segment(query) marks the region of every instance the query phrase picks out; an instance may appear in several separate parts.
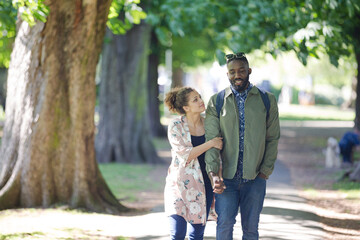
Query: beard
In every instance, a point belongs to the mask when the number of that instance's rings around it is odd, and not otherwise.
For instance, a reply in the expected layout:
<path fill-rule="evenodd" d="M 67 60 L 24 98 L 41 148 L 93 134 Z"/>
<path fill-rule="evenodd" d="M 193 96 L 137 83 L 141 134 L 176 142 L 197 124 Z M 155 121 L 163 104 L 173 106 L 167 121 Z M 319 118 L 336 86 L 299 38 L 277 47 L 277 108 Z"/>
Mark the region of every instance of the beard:
<path fill-rule="evenodd" d="M 249 75 L 250 75 L 249 73 L 245 79 L 236 78 L 238 79 L 229 80 L 232 86 L 236 91 L 241 92 L 245 90 L 248 86 L 249 82 Z M 240 85 L 235 85 L 236 81 L 239 81 L 240 79 L 241 83 Z"/>

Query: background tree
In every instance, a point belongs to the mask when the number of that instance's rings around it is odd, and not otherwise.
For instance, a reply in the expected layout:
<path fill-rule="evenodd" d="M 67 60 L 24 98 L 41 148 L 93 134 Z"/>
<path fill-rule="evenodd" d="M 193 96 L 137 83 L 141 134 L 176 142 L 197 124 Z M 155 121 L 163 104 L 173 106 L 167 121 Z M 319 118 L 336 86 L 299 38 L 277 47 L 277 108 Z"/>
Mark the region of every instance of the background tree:
<path fill-rule="evenodd" d="M 95 211 L 117 213 L 125 209 L 116 199 L 107 186 L 99 171 L 95 157 L 94 142 L 95 70 L 102 44 L 106 22 L 111 0 L 101 0 L 88 2 L 67 0 L 61 1 L 45 0 L 44 3 L 36 1 L 17 1 L 17 7 L 23 11 L 21 17 L 27 21 L 19 20 L 17 33 L 8 74 L 8 93 L 5 125 L 0 152 L 0 209 L 19 207 L 50 206 L 56 203 L 66 204 L 74 208 L 80 207 Z"/>
<path fill-rule="evenodd" d="M 159 0 L 153 1 L 144 1 L 137 7 L 138 1 L 129 2 L 123 6 L 118 2 L 113 5 L 114 12 L 113 18 L 109 20 L 109 26 L 113 33 L 109 31 L 107 33 L 102 55 L 100 92 L 99 101 L 99 112 L 100 118 L 96 140 L 97 159 L 102 162 L 140 162 L 155 163 L 160 161 L 151 140 L 152 135 L 164 135 L 164 130 L 161 134 L 155 133 L 151 134 L 151 130 L 162 128 L 160 121 L 158 94 L 157 69 L 166 48 L 171 46 L 172 31 L 175 36 L 185 35 L 181 31 L 187 32 L 189 28 L 194 34 L 199 25 L 188 20 L 185 27 L 179 25 L 189 12 L 190 1 L 179 2 L 180 6 L 177 10 L 182 13 L 171 18 L 167 18 L 170 9 L 166 6 L 173 1 Z M 142 9 L 147 13 L 146 21 L 141 21 L 144 17 Z"/>
<path fill-rule="evenodd" d="M 145 16 L 145 14 L 140 7 L 136 5 L 137 1 L 131 2 L 123 5 L 118 1 L 113 1 L 114 17 L 109 20 L 109 26 L 113 32 L 107 30 L 105 42 L 103 48 L 101 64 L 99 104 L 99 110 L 100 120 L 98 126 L 98 133 L 96 137 L 96 152 L 98 161 L 103 162 L 127 162 L 138 163 L 143 162 L 152 163 L 156 163 L 161 161 L 156 152 L 150 137 L 150 125 L 148 119 L 148 110 L 147 106 L 148 94 L 147 84 L 148 64 L 151 27 L 142 20 Z M 118 33 L 124 35 L 117 35 L 112 32 Z"/>

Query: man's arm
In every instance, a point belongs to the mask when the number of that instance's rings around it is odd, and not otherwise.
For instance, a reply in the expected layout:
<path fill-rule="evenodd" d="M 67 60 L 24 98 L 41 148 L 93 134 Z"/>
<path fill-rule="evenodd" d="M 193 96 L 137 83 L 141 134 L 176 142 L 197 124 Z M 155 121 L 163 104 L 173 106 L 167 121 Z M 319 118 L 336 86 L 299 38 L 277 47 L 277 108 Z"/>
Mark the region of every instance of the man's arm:
<path fill-rule="evenodd" d="M 221 137 L 220 128 L 220 122 L 218 117 L 217 114 L 215 106 L 216 99 L 216 95 L 213 95 L 210 99 L 206 110 L 205 127 L 205 133 L 206 141 L 208 141 L 216 137 Z M 215 148 L 212 148 L 207 151 L 205 155 L 206 169 L 207 172 L 210 176 L 210 172 L 212 172 L 218 175 L 220 163 L 220 150 Z"/>
<path fill-rule="evenodd" d="M 220 164 L 220 149 L 212 148 L 207 151 L 205 155 L 206 169 L 211 181 L 214 193 L 221 194 L 226 187 L 221 176 L 223 175 L 221 173 L 219 177 L 219 171 L 221 171 Z M 215 105 L 216 101 L 216 94 L 210 98 L 206 112 L 205 125 L 205 130 L 206 142 L 216 137 L 221 137 L 220 124 L 219 117 L 218 117 Z"/>
<path fill-rule="evenodd" d="M 266 124 L 267 124 L 265 150 L 263 161 L 260 167 L 260 177 L 267 179 L 271 174 L 274 168 L 274 165 L 277 158 L 278 148 L 278 143 L 280 136 L 280 130 L 279 119 L 278 106 L 274 94 L 268 94 L 270 101 L 270 106 L 269 117 Z"/>

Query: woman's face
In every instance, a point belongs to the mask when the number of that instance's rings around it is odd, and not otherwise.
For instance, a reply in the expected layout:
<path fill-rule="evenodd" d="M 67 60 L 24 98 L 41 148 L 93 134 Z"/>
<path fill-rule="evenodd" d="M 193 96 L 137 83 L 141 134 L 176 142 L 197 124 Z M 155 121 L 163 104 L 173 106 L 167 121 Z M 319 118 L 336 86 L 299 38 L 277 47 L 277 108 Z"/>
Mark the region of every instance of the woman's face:
<path fill-rule="evenodd" d="M 188 94 L 188 102 L 187 106 L 184 106 L 184 107 L 185 112 L 202 113 L 204 110 L 205 112 L 205 106 L 203 101 L 200 95 L 197 91 L 193 91 Z"/>

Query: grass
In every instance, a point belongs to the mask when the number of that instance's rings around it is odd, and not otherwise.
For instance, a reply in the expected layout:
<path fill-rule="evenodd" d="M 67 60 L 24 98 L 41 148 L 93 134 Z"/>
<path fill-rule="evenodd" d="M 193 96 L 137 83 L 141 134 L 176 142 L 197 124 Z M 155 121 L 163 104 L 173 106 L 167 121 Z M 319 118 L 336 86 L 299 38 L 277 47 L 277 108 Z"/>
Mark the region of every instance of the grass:
<path fill-rule="evenodd" d="M 0 235 L 0 240 L 4 240 L 21 239 L 35 239 L 41 236 L 41 237 L 45 236 L 45 234 L 40 232 L 33 232 L 29 233 L 25 232 L 19 232 L 21 233 L 16 233 L 10 234 Z"/>
<path fill-rule="evenodd" d="M 99 164 L 99 167 L 102 174 L 114 195 L 115 195 L 117 199 L 124 200 L 131 202 L 136 201 L 138 192 L 145 191 L 151 189 L 160 189 L 161 186 L 160 183 L 155 183 L 150 180 L 150 174 L 152 170 L 156 167 L 148 164 L 137 164 L 115 163 L 110 163 L 106 164 Z"/>
<path fill-rule="evenodd" d="M 279 105 L 279 116 L 280 120 L 296 120 L 300 121 L 309 120 L 319 120 L 342 121 L 353 121 L 355 117 L 355 110 L 347 109 L 345 110 L 338 107 L 332 106 L 326 106 L 320 105 L 312 106 L 290 105 Z"/>
<path fill-rule="evenodd" d="M 360 182 L 354 182 L 347 180 L 349 179 L 345 179 L 343 180 L 342 180 L 333 184 L 333 189 L 341 192 L 346 194 L 348 199 L 356 199 L 360 200 Z"/>

